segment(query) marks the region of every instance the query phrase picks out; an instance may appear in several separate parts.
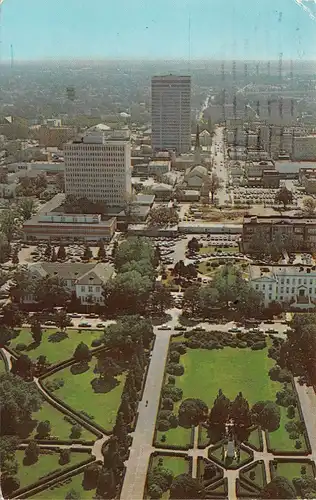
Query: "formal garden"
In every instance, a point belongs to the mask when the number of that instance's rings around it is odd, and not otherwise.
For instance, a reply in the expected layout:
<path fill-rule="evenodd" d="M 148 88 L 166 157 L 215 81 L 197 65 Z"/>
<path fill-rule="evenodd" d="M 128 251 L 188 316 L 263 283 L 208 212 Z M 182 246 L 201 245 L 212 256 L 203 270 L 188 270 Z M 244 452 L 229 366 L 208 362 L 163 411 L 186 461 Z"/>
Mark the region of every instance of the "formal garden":
<path fill-rule="evenodd" d="M 131 439 L 129 433 L 135 428 L 138 402 L 141 395 L 153 337 L 152 321 L 135 316 L 125 316 L 107 327 L 106 331 L 84 332 L 66 328 L 58 332 L 51 329 L 41 331 L 33 326 L 32 330 L 22 329 L 19 334 L 27 345 L 35 343 L 30 350 L 20 350 L 16 348 L 21 338 L 11 338 L 8 352 L 12 354 L 10 372 L 5 372 L 5 360 L 1 356 L 1 403 L 3 410 L 1 417 L 1 451 L 4 457 L 3 478 L 3 492 L 8 495 L 22 493 L 28 489 L 44 498 L 47 483 L 48 497 L 56 498 L 54 491 L 59 491 L 63 498 L 74 498 L 72 490 L 84 498 L 107 494 L 112 495 L 121 488 L 124 475 L 124 462 L 127 458 Z M 95 457 L 91 455 L 95 441 L 103 439 L 104 443 L 99 448 L 98 457 L 103 456 L 103 464 L 95 462 Z M 93 480 L 84 479 L 86 468 L 78 475 L 81 465 L 92 461 L 95 470 L 87 473 Z M 33 459 L 24 459 L 30 446 Z M 60 337 L 56 342 L 49 339 L 51 335 Z M 38 377 L 38 386 L 32 383 L 33 377 Z M 16 401 L 14 409 L 10 403 Z M 34 330 L 38 337 L 34 340 Z M 74 471 L 68 476 L 68 470 Z"/>
<path fill-rule="evenodd" d="M 287 378 L 288 382 L 280 382 L 274 372 L 275 362 L 268 354 L 273 342 L 270 338 L 266 339 L 261 334 L 249 336 L 248 343 L 228 334 L 214 332 L 207 334 L 208 344 L 199 349 L 199 342 L 205 335 L 204 331 L 186 332 L 187 339 L 183 342 L 175 336 L 171 342 L 162 395 L 161 407 L 157 422 L 156 446 L 187 449 L 192 442 L 191 425 L 184 425 L 183 414 L 185 401 L 199 399 L 204 403 L 205 418 L 199 418 L 198 423 L 203 425 L 201 443 L 207 445 L 215 443 L 211 425 L 207 425 L 208 416 L 220 391 L 228 400 L 233 401 L 240 392 L 246 401 L 249 410 L 259 401 L 272 401 L 271 410 L 276 416 L 277 425 L 267 432 L 270 448 L 279 453 L 289 452 L 304 453 L 308 448 L 305 437 L 305 427 L 300 419 L 295 392 L 291 384 L 291 376 Z M 259 444 L 258 434 L 249 432 L 250 440 L 254 440 L 255 445 Z"/>

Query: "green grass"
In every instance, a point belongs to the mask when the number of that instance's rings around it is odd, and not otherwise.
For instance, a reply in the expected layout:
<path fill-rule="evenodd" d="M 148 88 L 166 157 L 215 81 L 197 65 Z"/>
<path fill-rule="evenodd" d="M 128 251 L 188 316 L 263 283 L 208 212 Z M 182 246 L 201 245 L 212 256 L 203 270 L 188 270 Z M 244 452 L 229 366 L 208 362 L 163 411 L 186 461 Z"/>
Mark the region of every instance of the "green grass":
<path fill-rule="evenodd" d="M 260 462 L 255 462 L 252 467 L 251 469 L 241 473 L 241 480 L 243 476 L 256 485 L 261 489 L 265 486 L 266 482 L 265 481 L 265 477 L 264 473 L 265 469 L 264 463 Z M 255 479 L 252 480 L 250 477 L 251 471 L 255 471 Z"/>
<path fill-rule="evenodd" d="M 260 449 L 261 443 L 260 444 L 259 434 L 261 431 L 257 428 L 250 433 L 248 440 L 247 440 L 250 445 L 253 445 L 255 450 L 256 450 Z"/>
<path fill-rule="evenodd" d="M 49 489 L 44 490 L 41 492 L 31 497 L 35 499 L 50 500 L 64 500 L 68 492 L 72 489 L 79 493 L 81 500 L 93 500 L 95 496 L 96 489 L 87 490 L 83 488 L 82 481 L 83 483 L 83 473 L 77 475 L 70 478 L 66 479 L 62 482 Z"/>
<path fill-rule="evenodd" d="M 191 429 L 182 427 L 181 425 L 176 428 L 172 428 L 167 431 L 157 431 L 156 436 L 157 443 L 155 447 L 168 448 L 171 444 L 171 446 L 178 445 L 182 446 L 183 448 L 187 448 L 191 443 Z M 166 436 L 166 440 L 162 443 L 161 438 L 164 434 Z M 177 413 L 177 410 L 174 412 Z"/>
<path fill-rule="evenodd" d="M 125 373 L 117 377 L 117 385 L 112 389 L 105 393 L 95 393 L 91 385 L 92 380 L 99 377 L 94 372 L 96 362 L 96 358 L 92 358 L 87 371 L 75 375 L 71 373 L 71 367 L 66 368 L 59 371 L 51 377 L 49 377 L 45 380 L 49 380 L 57 376 L 64 379 L 64 386 L 54 393 L 57 397 L 74 409 L 78 411 L 84 411 L 93 417 L 92 422 L 94 421 L 103 427 L 107 431 L 111 431 L 115 422 L 118 408 L 120 403 L 125 380 Z"/>
<path fill-rule="evenodd" d="M 267 356 L 267 349 L 256 351 L 251 350 L 250 348 L 240 349 L 226 347 L 222 350 L 187 349 L 187 353 L 181 356 L 180 361 L 185 370 L 183 375 L 176 378 L 176 386 L 183 390 L 183 399 L 199 397 L 211 408 L 220 388 L 228 398 L 234 399 L 241 390 L 251 406 L 259 400 L 275 400 L 275 395 L 276 391 L 280 390 L 281 384 L 270 380 L 268 373 L 269 369 L 274 365 L 274 361 Z"/>
<path fill-rule="evenodd" d="M 212 265 L 207 266 L 207 263 L 212 261 L 205 261 L 199 263 L 197 269 L 199 273 L 204 275 L 209 276 L 213 275 L 219 267 L 220 266 L 214 267 L 210 266 Z"/>
<path fill-rule="evenodd" d="M 98 330 L 88 330 L 82 329 L 80 334 L 78 329 L 67 329 L 67 337 L 59 342 L 53 342 L 48 338 L 59 330 L 56 328 L 52 328 L 43 330 L 43 337 L 41 343 L 38 345 L 34 344 L 32 336 L 29 328 L 22 328 L 18 336 L 10 342 L 10 346 L 14 349 L 17 344 L 21 343 L 26 345 L 27 349 L 22 353 L 26 353 L 31 359 L 35 359 L 41 355 L 45 355 L 50 363 L 56 363 L 71 358 L 77 345 L 81 342 L 86 343 L 90 348 L 92 340 L 99 338 L 102 334 L 102 329 Z"/>
<path fill-rule="evenodd" d="M 20 481 L 20 487 L 22 488 L 30 485 L 37 481 L 41 478 L 52 472 L 65 470 L 71 466 L 80 463 L 89 458 L 89 454 L 84 453 L 72 452 L 70 458 L 70 463 L 63 465 L 59 464 L 60 453 L 46 451 L 46 454 L 41 453 L 37 462 L 31 465 L 24 465 L 24 458 L 25 454 L 24 450 L 16 450 L 16 457 L 18 464 L 18 471 L 17 476 Z"/>
<path fill-rule="evenodd" d="M 279 476 L 283 476 L 287 478 L 292 481 L 294 477 L 301 477 L 301 467 L 304 466 L 306 467 L 306 475 L 313 476 L 313 468 L 311 464 L 307 462 L 302 461 L 292 462 L 281 461 L 277 461 L 277 465 L 276 474 Z"/>
<path fill-rule="evenodd" d="M 208 436 L 208 431 L 204 426 L 200 425 L 199 428 L 199 435 L 198 442 L 199 446 L 207 447 L 210 443 L 210 439 Z"/>
<path fill-rule="evenodd" d="M 172 471 L 175 477 L 181 474 L 190 472 L 189 471 L 189 460 L 188 460 L 183 457 L 162 455 L 159 455 L 154 457 L 152 464 L 152 468 L 158 466 L 159 459 L 161 458 L 163 459 L 163 463 L 162 467 Z"/>
<path fill-rule="evenodd" d="M 233 400 L 237 395 L 241 391 L 251 406 L 259 400 L 268 400 L 275 401 L 276 392 L 283 388 L 281 383 L 271 380 L 268 373 L 275 362 L 267 355 L 268 349 L 254 351 L 249 348 L 241 349 L 226 347 L 222 350 L 187 349 L 187 353 L 181 356 L 180 361 L 185 370 L 183 375 L 176 378 L 176 386 L 183 390 L 183 400 L 189 398 L 200 398 L 211 408 L 220 388 L 228 398 Z M 295 440 L 290 440 L 284 426 L 287 421 L 286 410 L 280 406 L 282 418 L 279 429 L 270 434 L 271 446 L 280 451 L 295 451 Z M 183 428 L 179 427 L 163 433 L 167 436 L 165 444 L 184 444 L 185 437 Z M 301 439 L 302 443 L 302 452 L 307 448 L 303 435 Z M 176 414 L 181 402 L 177 402 L 174 408 Z"/>
<path fill-rule="evenodd" d="M 71 429 L 72 425 L 64 419 L 64 415 L 47 402 L 44 401 L 40 410 L 32 414 L 32 420 L 29 427 L 23 424 L 20 434 L 20 437 L 25 439 L 28 438 L 35 438 L 37 424 L 41 421 L 49 420 L 52 430 L 50 435 L 51 439 L 70 440 Z M 96 441 L 96 436 L 83 427 L 82 428 L 82 432 L 79 439 L 83 440 L 92 441 Z M 56 395 L 58 395 L 58 391 L 56 391 Z"/>
<path fill-rule="evenodd" d="M 287 416 L 287 408 L 282 407 L 280 406 L 281 415 L 281 419 L 279 428 L 275 432 L 269 433 L 270 439 L 270 444 L 273 449 L 280 451 L 300 451 L 302 452 L 307 451 L 307 447 L 306 442 L 304 435 L 302 435 L 297 439 L 302 442 L 302 447 L 298 450 L 295 446 L 296 440 L 292 440 L 289 438 L 289 434 L 284 427 L 286 423 L 290 420 Z M 296 415 L 294 420 L 299 420 L 299 415 L 296 410 Z"/>

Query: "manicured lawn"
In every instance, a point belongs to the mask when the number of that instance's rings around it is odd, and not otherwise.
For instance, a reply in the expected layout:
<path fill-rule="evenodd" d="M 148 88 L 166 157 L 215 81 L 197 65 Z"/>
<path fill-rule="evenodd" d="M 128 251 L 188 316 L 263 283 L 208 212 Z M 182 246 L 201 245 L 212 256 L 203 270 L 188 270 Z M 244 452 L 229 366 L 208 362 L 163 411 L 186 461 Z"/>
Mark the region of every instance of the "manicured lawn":
<path fill-rule="evenodd" d="M 198 443 L 199 445 L 204 447 L 208 446 L 210 442 L 210 438 L 208 436 L 208 431 L 204 426 L 200 425 L 199 428 L 199 438 Z"/>
<path fill-rule="evenodd" d="M 296 439 L 293 440 L 289 438 L 289 433 L 285 430 L 284 426 L 289 420 L 287 417 L 287 408 L 280 407 L 281 412 L 281 416 L 280 427 L 275 431 L 269 434 L 270 438 L 270 443 L 272 448 L 281 451 L 299 451 L 303 452 L 307 450 L 306 442 L 304 437 L 305 436 L 301 435 L 298 440 L 303 444 L 299 450 L 295 447 Z M 299 420 L 299 416 L 296 410 L 296 416 L 294 420 Z"/>
<path fill-rule="evenodd" d="M 239 349 L 227 347 L 222 350 L 188 349 L 186 354 L 181 356 L 180 362 L 184 367 L 184 374 L 176 378 L 176 386 L 183 390 L 183 400 L 189 398 L 200 398 L 211 408 L 220 388 L 228 398 L 234 400 L 240 390 L 251 405 L 260 400 L 268 400 L 275 401 L 276 392 L 282 389 L 282 384 L 271 380 L 268 373 L 275 362 L 267 355 L 267 349 L 254 351 L 249 348 Z M 290 440 L 284 425 L 288 421 L 285 408 L 280 407 L 282 416 L 280 426 L 278 430 L 270 434 L 271 446 L 279 451 L 295 451 L 295 440 Z M 166 434 L 166 441 L 161 445 L 174 444 L 184 444 L 188 443 L 185 431 L 180 427 L 157 434 L 159 442 L 161 434 Z M 306 448 L 305 440 L 301 436 L 302 446 L 302 453 Z M 177 402 L 174 407 L 174 412 L 177 413 L 181 402 Z"/>
<path fill-rule="evenodd" d="M 251 405 L 260 400 L 275 400 L 275 395 L 276 391 L 280 390 L 281 384 L 270 380 L 268 373 L 269 369 L 274 365 L 274 361 L 267 356 L 267 349 L 255 351 L 248 348 L 244 349 L 238 349 L 227 347 L 222 350 L 188 349 L 186 354 L 180 356 L 180 362 L 184 367 L 185 370 L 182 376 L 176 378 L 176 386 L 183 390 L 183 399 L 197 397 L 205 401 L 211 408 L 220 388 L 228 398 L 234 399 L 241 390 Z"/>
<path fill-rule="evenodd" d="M 209 276 L 213 275 L 220 266 L 214 267 L 210 266 L 212 265 L 207 265 L 207 264 L 206 260 L 205 262 L 201 262 L 198 264 L 198 268 L 197 268 L 199 273 L 204 275 Z M 209 263 L 212 261 L 208 261 Z"/>
<path fill-rule="evenodd" d="M 296 477 L 301 477 L 301 467 L 304 466 L 306 467 L 306 475 L 313 476 L 313 469 L 311 464 L 307 462 L 302 461 L 292 462 L 288 462 L 278 461 L 277 464 L 276 474 L 279 476 L 284 476 L 290 480 L 294 480 L 292 479 Z"/>
<path fill-rule="evenodd" d="M 52 439 L 71 440 L 70 436 L 72 424 L 71 424 L 64 419 L 64 415 L 47 402 L 44 401 L 40 410 L 32 414 L 32 422 L 28 428 L 24 423 L 20 435 L 23 438 L 35 438 L 37 433 L 36 430 L 37 424 L 41 421 L 49 420 L 52 430 L 50 436 Z M 83 427 L 82 428 L 82 432 L 79 439 L 83 440 L 92 441 L 96 441 L 96 436 Z"/>
<path fill-rule="evenodd" d="M 70 463 L 61 466 L 59 463 L 60 454 L 52 451 L 46 451 L 45 454 L 41 453 L 37 462 L 31 465 L 24 465 L 24 458 L 25 454 L 24 450 L 17 450 L 16 457 L 18 464 L 18 471 L 17 476 L 20 481 L 20 488 L 25 487 L 30 485 L 37 481 L 40 478 L 50 473 L 60 471 L 65 470 L 71 466 L 82 462 L 89 458 L 89 455 L 85 453 L 72 452 L 70 458 Z"/>
<path fill-rule="evenodd" d="M 260 430 L 256 428 L 250 434 L 248 440 L 249 444 L 253 445 L 255 449 L 260 449 L 260 444 L 259 433 L 261 432 Z"/>
<path fill-rule="evenodd" d="M 167 448 L 171 445 L 180 445 L 185 448 L 187 448 L 191 441 L 191 429 L 182 427 L 181 425 L 176 428 L 172 428 L 167 431 L 157 431 L 156 435 L 156 439 L 158 443 L 158 447 Z M 164 442 L 160 439 L 164 435 L 166 436 L 166 440 Z M 175 413 L 178 414 L 178 409 L 175 404 Z"/>
<path fill-rule="evenodd" d="M 52 376 L 47 378 L 47 381 L 57 376 L 65 380 L 64 386 L 54 393 L 57 397 L 74 409 L 78 411 L 85 411 L 93 418 L 92 422 L 94 421 L 100 425 L 107 431 L 111 431 L 114 425 L 125 381 L 125 375 L 123 374 L 117 377 L 117 385 L 107 392 L 95 392 L 91 384 L 94 379 L 98 379 L 98 375 L 93 372 L 96 364 L 96 358 L 92 358 L 88 370 L 82 373 L 72 374 L 72 367 L 65 368 Z"/>
<path fill-rule="evenodd" d="M 175 477 L 181 474 L 190 472 L 189 471 L 189 461 L 184 458 L 175 456 L 175 457 L 163 455 L 159 455 L 155 457 L 154 458 L 152 464 L 152 468 L 158 466 L 159 459 L 162 458 L 163 462 L 162 467 L 172 471 Z"/>
<path fill-rule="evenodd" d="M 28 348 L 22 352 L 27 354 L 31 359 L 35 359 L 41 355 L 45 355 L 50 363 L 56 363 L 71 358 L 77 345 L 81 342 L 86 343 L 90 348 L 92 340 L 97 339 L 102 335 L 102 329 L 98 330 L 86 330 L 82 329 L 80 334 L 78 329 L 67 329 L 65 338 L 58 340 L 54 335 L 59 329 L 53 328 L 43 330 L 43 337 L 41 343 L 38 345 L 34 344 L 32 336 L 29 328 L 22 328 L 19 335 L 11 341 L 10 345 L 13 349 L 18 344 L 25 344 Z"/>
<path fill-rule="evenodd" d="M 258 487 L 262 488 L 266 485 L 264 471 L 265 470 L 264 465 L 262 462 L 255 462 L 252 468 L 249 470 L 241 474 L 241 478 L 245 477 L 250 481 L 256 484 Z M 255 478 L 251 480 L 250 476 L 252 471 L 255 471 Z"/>
<path fill-rule="evenodd" d="M 64 500 L 68 492 L 72 489 L 79 493 L 81 500 L 93 500 L 95 496 L 96 489 L 87 490 L 83 488 L 82 481 L 83 483 L 83 473 L 82 473 L 67 479 L 62 482 L 49 489 L 44 490 L 41 492 L 33 496 L 34 499 L 51 500 Z"/>

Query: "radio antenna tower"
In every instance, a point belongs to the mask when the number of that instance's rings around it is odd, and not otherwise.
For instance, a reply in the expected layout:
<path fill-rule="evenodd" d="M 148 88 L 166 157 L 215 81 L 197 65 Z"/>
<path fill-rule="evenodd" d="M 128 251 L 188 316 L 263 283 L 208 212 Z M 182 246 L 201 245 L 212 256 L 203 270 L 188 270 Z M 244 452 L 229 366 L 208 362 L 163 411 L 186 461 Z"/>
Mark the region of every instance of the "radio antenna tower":
<path fill-rule="evenodd" d="M 14 65 L 14 56 L 13 47 L 12 43 L 10 47 L 11 63 L 11 69 L 13 69 Z"/>
<path fill-rule="evenodd" d="M 189 13 L 188 30 L 188 68 L 189 76 L 191 73 L 191 13 Z"/>

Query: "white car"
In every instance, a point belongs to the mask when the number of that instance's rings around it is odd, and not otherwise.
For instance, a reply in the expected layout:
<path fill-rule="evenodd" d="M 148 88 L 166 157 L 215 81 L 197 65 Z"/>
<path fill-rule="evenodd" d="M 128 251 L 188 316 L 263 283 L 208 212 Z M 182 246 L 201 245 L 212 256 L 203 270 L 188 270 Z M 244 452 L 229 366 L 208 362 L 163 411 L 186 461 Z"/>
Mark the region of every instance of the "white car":
<path fill-rule="evenodd" d="M 167 325 L 162 325 L 158 327 L 158 330 L 171 330 L 171 327 Z"/>

